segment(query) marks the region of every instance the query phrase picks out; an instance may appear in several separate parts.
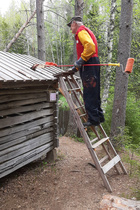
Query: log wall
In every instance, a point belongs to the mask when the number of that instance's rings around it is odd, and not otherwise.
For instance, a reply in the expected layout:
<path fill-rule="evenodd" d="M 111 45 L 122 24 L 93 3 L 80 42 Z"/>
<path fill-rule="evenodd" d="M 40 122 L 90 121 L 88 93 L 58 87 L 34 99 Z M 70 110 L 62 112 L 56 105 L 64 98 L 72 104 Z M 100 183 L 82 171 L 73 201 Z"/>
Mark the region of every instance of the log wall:
<path fill-rule="evenodd" d="M 0 89 L 0 178 L 35 160 L 39 158 L 53 149 L 53 148 L 58 146 L 57 131 L 57 102 L 49 102 L 48 97 L 48 90 L 44 89 L 34 88 L 25 88 L 16 89 Z"/>

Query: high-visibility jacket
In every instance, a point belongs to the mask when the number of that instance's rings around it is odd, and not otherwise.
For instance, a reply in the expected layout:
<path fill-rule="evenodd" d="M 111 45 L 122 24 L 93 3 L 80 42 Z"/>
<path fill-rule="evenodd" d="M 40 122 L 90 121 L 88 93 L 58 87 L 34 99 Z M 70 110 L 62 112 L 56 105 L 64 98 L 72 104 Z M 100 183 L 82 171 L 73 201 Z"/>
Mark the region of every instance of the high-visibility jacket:
<path fill-rule="evenodd" d="M 81 26 L 80 26 L 75 35 L 76 43 L 77 55 L 77 59 L 79 59 L 81 57 L 84 61 L 88 61 L 91 57 L 98 57 L 98 47 L 96 38 L 92 31 L 83 25 Z"/>

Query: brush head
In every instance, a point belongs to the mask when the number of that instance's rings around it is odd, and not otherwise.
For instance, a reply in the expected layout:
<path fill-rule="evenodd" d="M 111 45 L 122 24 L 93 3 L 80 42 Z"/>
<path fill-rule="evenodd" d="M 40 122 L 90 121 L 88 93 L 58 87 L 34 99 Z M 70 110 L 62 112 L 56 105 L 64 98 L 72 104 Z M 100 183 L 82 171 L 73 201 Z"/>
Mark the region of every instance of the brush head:
<path fill-rule="evenodd" d="M 129 74 L 132 73 L 133 66 L 134 62 L 134 58 L 128 58 L 125 70 L 125 72 Z"/>

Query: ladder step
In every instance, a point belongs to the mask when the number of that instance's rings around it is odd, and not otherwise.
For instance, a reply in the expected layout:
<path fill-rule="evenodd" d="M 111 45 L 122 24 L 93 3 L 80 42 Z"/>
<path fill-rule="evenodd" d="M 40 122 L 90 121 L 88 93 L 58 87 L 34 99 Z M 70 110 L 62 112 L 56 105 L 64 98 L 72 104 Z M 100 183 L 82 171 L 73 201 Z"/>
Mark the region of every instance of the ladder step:
<path fill-rule="evenodd" d="M 91 142 L 91 144 L 96 141 L 99 140 L 97 136 L 96 138 L 95 138 L 89 142 Z"/>
<path fill-rule="evenodd" d="M 71 91 L 81 91 L 81 89 L 79 88 L 74 88 L 72 89 L 68 89 L 69 93 Z"/>
<path fill-rule="evenodd" d="M 104 161 L 108 159 L 108 155 L 104 156 L 99 162 L 100 164 L 104 162 Z"/>
<path fill-rule="evenodd" d="M 88 115 L 85 113 L 78 116 L 82 117 Z"/>
<path fill-rule="evenodd" d="M 105 175 L 105 173 L 106 173 L 112 168 L 121 160 L 119 155 L 116 156 L 105 165 L 102 167 L 102 169 Z"/>
<path fill-rule="evenodd" d="M 84 108 L 84 105 L 78 107 L 76 107 L 75 110 L 82 108 Z"/>
<path fill-rule="evenodd" d="M 93 145 L 92 146 L 93 150 L 94 149 L 106 141 L 109 140 L 109 137 L 105 138 L 104 138 L 100 140 L 96 143 Z"/>

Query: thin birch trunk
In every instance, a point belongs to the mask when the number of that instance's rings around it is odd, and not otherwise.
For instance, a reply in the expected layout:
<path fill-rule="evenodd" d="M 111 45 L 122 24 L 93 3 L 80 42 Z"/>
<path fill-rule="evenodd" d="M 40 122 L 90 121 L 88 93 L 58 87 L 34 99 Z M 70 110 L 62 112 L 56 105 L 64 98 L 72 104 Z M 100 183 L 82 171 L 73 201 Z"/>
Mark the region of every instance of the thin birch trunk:
<path fill-rule="evenodd" d="M 111 63 L 112 59 L 113 42 L 114 26 L 115 16 L 116 0 L 112 0 L 111 3 L 110 17 L 110 21 L 108 29 L 108 44 L 107 42 L 108 53 L 107 62 L 110 63 Z M 106 75 L 105 77 L 106 79 L 104 83 L 104 90 L 102 98 L 102 107 L 104 111 L 106 106 L 109 93 L 110 83 L 111 68 L 113 67 L 109 66 L 106 69 Z"/>
<path fill-rule="evenodd" d="M 68 134 L 71 133 L 71 135 L 77 135 L 79 138 L 79 134 L 78 129 L 75 122 L 74 118 L 71 112 L 70 111 L 69 121 L 69 125 L 67 131 Z M 75 14 L 76 16 L 80 16 L 83 17 L 83 13 L 84 1 L 82 0 L 75 0 Z M 76 42 L 74 41 L 73 56 L 73 64 L 74 62 L 77 58 L 76 51 Z M 76 101 L 73 102 L 76 104 Z M 79 72 L 78 75 L 79 77 Z"/>

